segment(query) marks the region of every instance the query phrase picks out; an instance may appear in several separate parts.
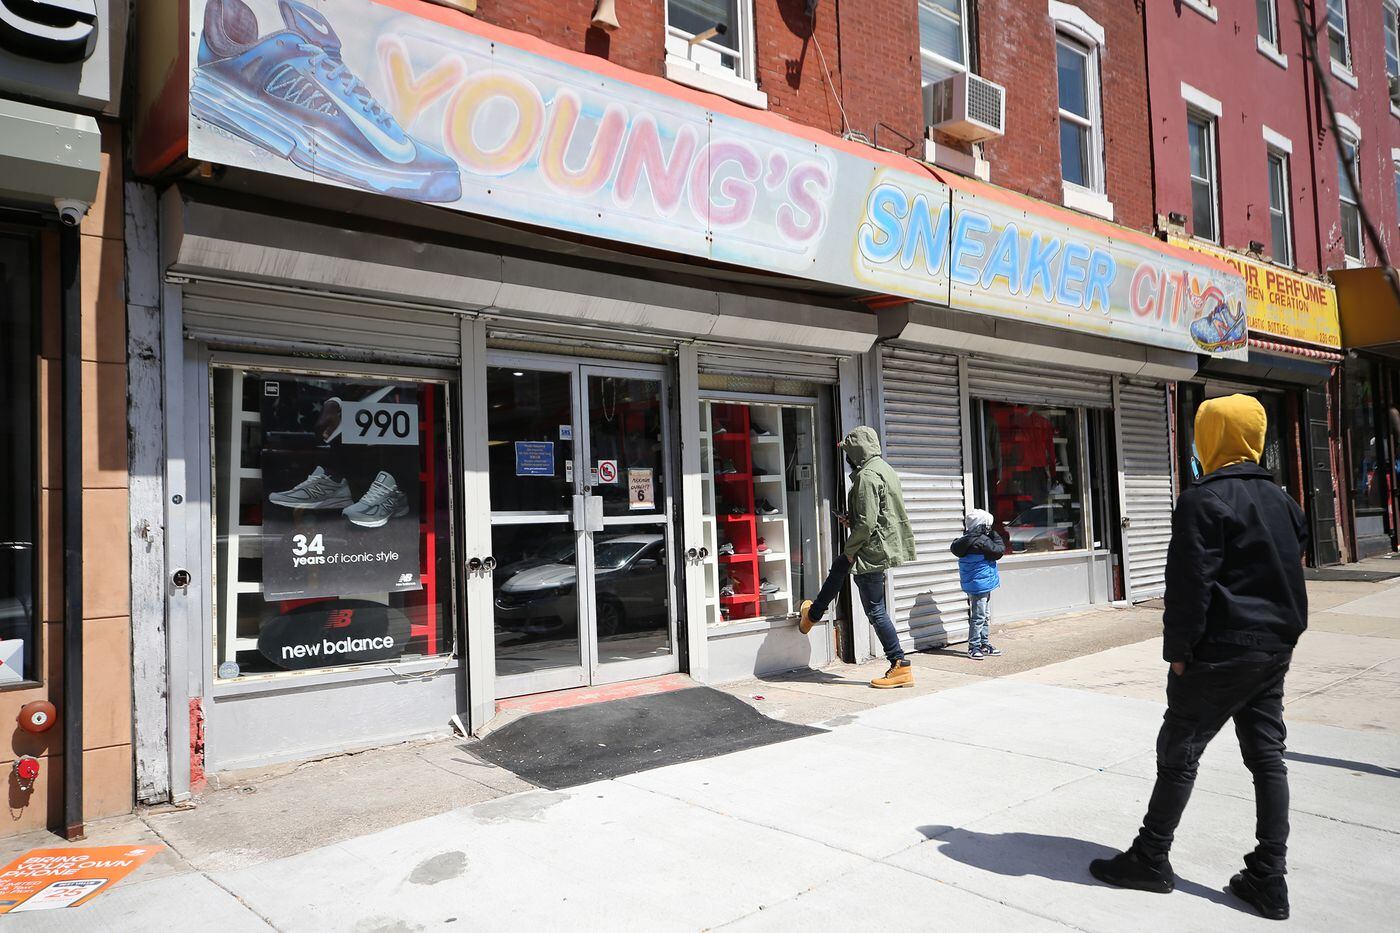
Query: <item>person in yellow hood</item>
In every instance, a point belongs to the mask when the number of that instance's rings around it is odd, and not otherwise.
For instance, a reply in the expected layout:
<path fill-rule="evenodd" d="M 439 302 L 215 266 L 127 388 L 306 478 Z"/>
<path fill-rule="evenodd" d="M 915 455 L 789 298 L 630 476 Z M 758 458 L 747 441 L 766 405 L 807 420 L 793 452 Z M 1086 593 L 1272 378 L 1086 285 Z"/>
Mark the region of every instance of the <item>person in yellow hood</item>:
<path fill-rule="evenodd" d="M 1201 752 L 1225 724 L 1233 719 L 1244 762 L 1254 776 L 1257 844 L 1229 885 L 1230 891 L 1270 919 L 1287 919 L 1290 910 L 1285 879 L 1289 797 L 1284 751 L 1283 694 L 1292 651 L 1307 622 L 1307 600 L 1302 567 L 1309 539 L 1302 510 L 1259 464 L 1267 428 L 1265 409 L 1251 396 L 1234 395 L 1203 402 L 1195 420 L 1196 447 L 1203 473 L 1179 498 L 1173 516 L 1166 574 L 1163 656 L 1168 663 L 1167 708 L 1157 742 L 1157 778 L 1139 834 L 1128 851 L 1090 863 L 1091 874 L 1108 884 L 1165 894 L 1176 884 L 1168 858 L 1175 831 L 1192 791 Z"/>

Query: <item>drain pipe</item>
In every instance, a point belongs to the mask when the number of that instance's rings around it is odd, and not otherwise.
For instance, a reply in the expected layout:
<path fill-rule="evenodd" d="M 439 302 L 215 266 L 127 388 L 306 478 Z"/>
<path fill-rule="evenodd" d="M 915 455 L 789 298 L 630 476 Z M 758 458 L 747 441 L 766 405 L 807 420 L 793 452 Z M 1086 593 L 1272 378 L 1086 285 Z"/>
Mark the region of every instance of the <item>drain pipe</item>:
<path fill-rule="evenodd" d="M 83 467 L 81 331 L 81 294 L 79 272 L 80 236 L 78 226 L 63 226 L 59 238 L 62 332 L 62 391 L 63 567 L 64 599 L 62 708 L 64 731 L 63 819 L 62 830 L 65 839 L 76 840 L 85 836 L 83 804 L 83 552 Z"/>

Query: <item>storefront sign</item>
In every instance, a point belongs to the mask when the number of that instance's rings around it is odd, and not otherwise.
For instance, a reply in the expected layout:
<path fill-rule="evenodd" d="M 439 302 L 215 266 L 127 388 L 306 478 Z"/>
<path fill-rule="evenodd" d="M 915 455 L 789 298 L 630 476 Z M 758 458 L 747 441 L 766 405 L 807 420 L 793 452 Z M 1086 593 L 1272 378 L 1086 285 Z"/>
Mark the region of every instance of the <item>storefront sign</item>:
<path fill-rule="evenodd" d="M 301 670 L 402 658 L 408 646 L 411 630 L 408 618 L 399 610 L 380 603 L 356 600 L 326 600 L 300 606 L 290 612 L 274 615 L 264 620 L 258 633 L 258 651 L 271 663 L 283 670 Z"/>
<path fill-rule="evenodd" d="M 248 0 L 259 27 L 243 46 L 228 40 L 234 29 L 191 36 L 189 156 L 193 158 L 447 206 L 453 209 L 848 286 L 1177 349 L 1221 355 L 1244 353 L 1243 284 L 1226 266 L 1206 259 L 1196 263 L 1144 235 L 1097 222 L 997 189 L 959 180 L 951 188 L 910 161 L 727 106 L 706 107 L 710 98 L 439 9 L 397 0 L 354 0 L 318 5 Z M 316 61 L 354 73 L 364 86 L 322 80 Z M 191 24 L 203 24 L 212 0 L 191 0 Z"/>
<path fill-rule="evenodd" d="M 1173 238 L 1171 242 L 1175 245 L 1221 259 L 1237 270 L 1244 280 L 1247 294 L 1246 308 L 1250 330 L 1261 335 L 1269 335 L 1331 348 L 1342 347 L 1337 301 L 1334 287 L 1330 284 L 1230 252 L 1203 246 L 1187 239 Z"/>
<path fill-rule="evenodd" d="M 628 468 L 629 510 L 650 510 L 655 508 L 655 500 L 653 470 L 649 468 Z"/>
<path fill-rule="evenodd" d="M 554 451 L 554 442 L 540 442 L 518 441 L 514 443 L 515 457 L 515 476 L 540 476 L 551 477 L 555 476 Z"/>
<path fill-rule="evenodd" d="M 17 54 L 47 62 L 76 62 L 92 56 L 98 33 L 98 12 L 94 0 L 0 0 L 0 46 Z"/>
<path fill-rule="evenodd" d="M 388 593 L 420 589 L 419 504 L 418 386 L 410 383 L 351 382 L 326 377 L 289 375 L 266 381 L 262 398 L 263 596 L 268 600 Z"/>
<path fill-rule="evenodd" d="M 33 850 L 17 858 L 0 870 L 0 913 L 61 909 L 85 904 L 135 870 L 163 849 L 163 845 L 137 846 L 117 846 Z"/>

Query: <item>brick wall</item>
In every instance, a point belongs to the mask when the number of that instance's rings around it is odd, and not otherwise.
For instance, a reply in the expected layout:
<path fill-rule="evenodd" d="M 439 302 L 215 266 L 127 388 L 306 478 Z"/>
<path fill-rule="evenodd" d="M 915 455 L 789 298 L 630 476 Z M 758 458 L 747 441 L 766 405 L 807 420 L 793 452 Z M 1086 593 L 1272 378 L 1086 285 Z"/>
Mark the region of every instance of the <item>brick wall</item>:
<path fill-rule="evenodd" d="M 984 146 L 993 182 L 1055 204 L 1062 201 L 1058 130 L 1055 29 L 1045 3 L 1028 3 L 1023 0 L 983 0 L 978 4 L 980 73 L 1006 88 L 1006 137 Z M 1137 4 L 1126 0 L 1084 0 L 1076 5 L 1105 29 L 1105 45 L 1100 58 L 1105 152 L 1106 189 L 1118 223 L 1145 230 L 1152 226 L 1151 163 L 1145 56 L 1142 20 Z"/>

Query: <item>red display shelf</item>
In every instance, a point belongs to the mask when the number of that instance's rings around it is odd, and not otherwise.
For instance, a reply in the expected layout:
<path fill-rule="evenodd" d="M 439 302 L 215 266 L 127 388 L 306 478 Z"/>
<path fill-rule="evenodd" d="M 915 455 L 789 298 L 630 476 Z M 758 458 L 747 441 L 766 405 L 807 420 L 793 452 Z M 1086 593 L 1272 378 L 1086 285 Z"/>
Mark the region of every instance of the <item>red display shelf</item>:
<path fill-rule="evenodd" d="M 746 473 L 715 473 L 714 478 L 718 481 L 727 481 L 752 480 L 752 474 Z"/>

